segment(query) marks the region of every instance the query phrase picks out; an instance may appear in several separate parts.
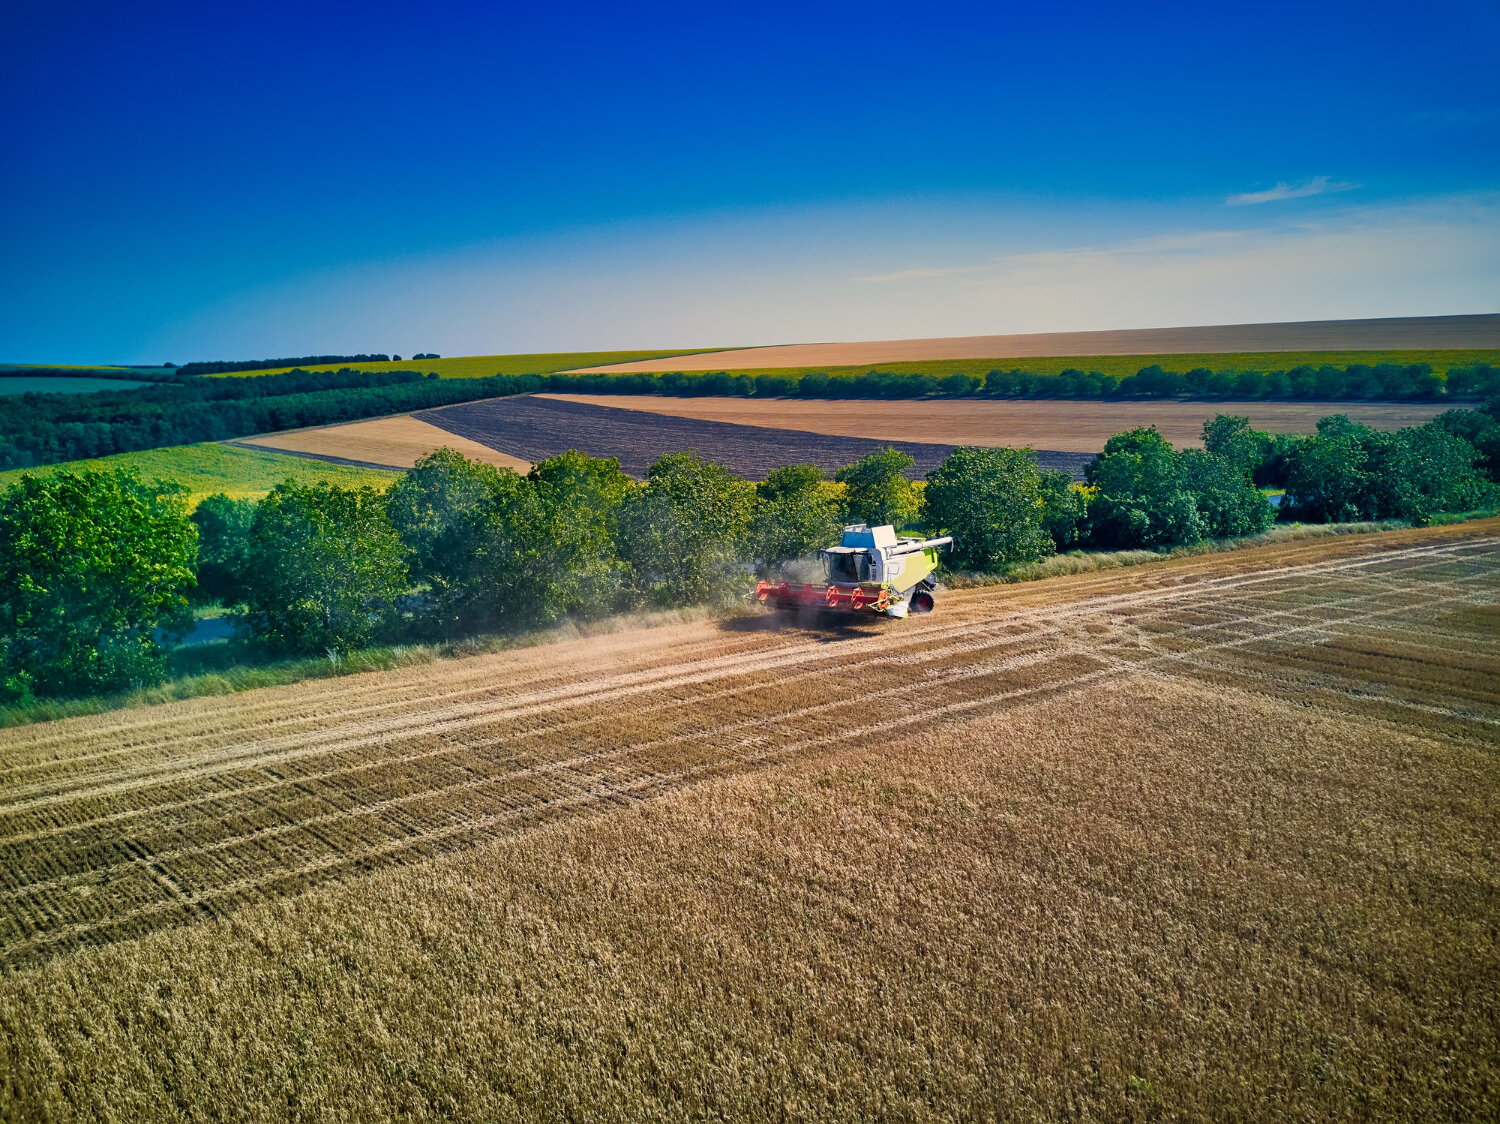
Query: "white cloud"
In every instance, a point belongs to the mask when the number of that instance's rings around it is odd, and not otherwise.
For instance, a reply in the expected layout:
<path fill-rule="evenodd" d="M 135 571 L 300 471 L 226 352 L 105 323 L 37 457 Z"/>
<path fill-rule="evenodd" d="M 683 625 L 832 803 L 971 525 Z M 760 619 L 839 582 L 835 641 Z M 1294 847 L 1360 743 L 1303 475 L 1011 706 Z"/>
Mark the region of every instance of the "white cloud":
<path fill-rule="evenodd" d="M 160 330 L 133 362 L 162 356 L 436 350 L 447 355 L 624 348 L 739 346 L 807 341 L 879 339 L 1495 311 L 1500 294 L 1500 191 L 1384 204 L 1344 205 L 1273 222 L 1274 210 L 1238 213 L 1261 220 L 1228 230 L 1217 203 L 1194 211 L 1178 205 L 1123 210 L 1094 206 L 1061 213 L 1015 202 L 903 202 L 886 208 L 754 213 L 536 240 L 534 245 L 485 246 L 424 259 L 353 266 L 220 301 Z"/>
<path fill-rule="evenodd" d="M 1294 185 L 1279 181 L 1272 189 L 1233 195 L 1226 197 L 1225 204 L 1231 206 L 1253 205 L 1314 196 L 1335 192 L 1351 190 L 1359 186 L 1352 183 L 1333 181 L 1329 176 L 1321 175 L 1301 185 Z"/>
<path fill-rule="evenodd" d="M 879 284 L 928 279 L 980 272 L 984 266 L 971 265 L 969 266 L 937 267 L 915 267 L 886 273 L 855 277 L 858 282 Z"/>

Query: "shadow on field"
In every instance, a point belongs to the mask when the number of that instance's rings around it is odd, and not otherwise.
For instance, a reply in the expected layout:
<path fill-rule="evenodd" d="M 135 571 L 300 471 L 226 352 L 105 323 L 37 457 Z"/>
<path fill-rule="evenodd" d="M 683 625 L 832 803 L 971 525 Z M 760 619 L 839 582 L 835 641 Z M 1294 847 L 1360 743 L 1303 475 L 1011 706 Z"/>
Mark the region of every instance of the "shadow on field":
<path fill-rule="evenodd" d="M 792 631 L 811 634 L 818 639 L 833 642 L 870 636 L 877 632 L 888 623 L 873 615 L 858 615 L 813 609 L 796 611 L 768 611 L 761 614 L 733 618 L 720 622 L 720 629 L 727 632 L 750 633 Z"/>

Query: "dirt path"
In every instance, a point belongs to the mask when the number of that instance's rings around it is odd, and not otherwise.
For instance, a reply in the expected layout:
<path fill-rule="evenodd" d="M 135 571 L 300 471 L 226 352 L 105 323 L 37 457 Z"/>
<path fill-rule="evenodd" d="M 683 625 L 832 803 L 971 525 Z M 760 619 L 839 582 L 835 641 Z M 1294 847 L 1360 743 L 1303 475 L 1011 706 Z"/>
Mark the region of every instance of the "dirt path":
<path fill-rule="evenodd" d="M 1219 683 L 1311 702 L 1398 728 L 1438 729 L 1457 739 L 1492 740 L 1500 729 L 1500 641 L 1493 614 L 1500 587 L 1500 528 L 1492 524 L 1293 544 L 1025 586 L 947 592 L 931 617 L 804 628 L 769 616 L 675 626 L 414 668 L 0 732 L 0 960 L 12 967 L 207 917 L 383 867 L 426 859 L 569 817 L 603 812 L 708 780 L 865 741 L 998 713 L 1027 702 L 1139 675 Z"/>

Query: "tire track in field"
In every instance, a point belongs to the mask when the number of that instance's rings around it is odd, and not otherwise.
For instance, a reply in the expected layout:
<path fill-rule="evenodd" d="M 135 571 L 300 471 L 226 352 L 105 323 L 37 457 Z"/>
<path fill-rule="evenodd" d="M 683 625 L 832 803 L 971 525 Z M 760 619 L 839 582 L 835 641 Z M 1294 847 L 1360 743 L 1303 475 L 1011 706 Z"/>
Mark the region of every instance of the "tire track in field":
<path fill-rule="evenodd" d="M 1425 553 L 1435 550 L 1460 548 L 1468 544 L 1458 542 L 1386 551 L 1374 557 L 1366 555 L 1311 564 L 1297 564 L 1214 579 L 1198 579 L 1191 576 L 1162 590 L 1149 589 L 1113 595 L 1116 600 L 1136 600 L 1161 592 L 1179 592 L 1188 587 L 1209 590 L 1225 582 L 1240 582 L 1262 575 L 1269 581 L 1281 575 L 1314 570 L 1321 567 L 1355 565 L 1392 561 L 1413 553 Z M 389 700 L 371 710 L 394 709 L 410 701 L 409 695 L 430 701 L 430 683 L 424 682 L 394 688 L 382 680 L 355 687 L 348 678 L 300 685 L 289 689 L 317 692 L 316 696 L 307 700 L 311 704 L 342 703 L 346 714 L 348 700 L 374 694 Z M 137 722 L 130 722 L 124 729 L 137 730 L 203 720 L 196 710 L 222 707 L 223 697 L 207 699 L 186 700 L 173 708 L 192 707 L 195 712 L 187 716 L 154 714 L 149 711 Z M 19 750 L 54 744 L 68 744 L 78 739 L 73 723 L 87 723 L 97 720 L 97 716 L 64 721 L 68 731 L 47 737 L 27 740 L 24 735 L 12 736 L 13 748 Z M 1110 588 L 1118 585 L 1121 579 L 1120 571 L 1104 571 L 1098 576 L 1072 586 L 1070 600 L 1088 599 L 1088 592 L 1096 586 Z M 232 710 L 237 721 L 244 715 L 267 709 L 285 708 L 287 700 L 283 696 L 261 702 L 245 699 Z M 685 646 L 722 652 L 728 640 L 723 633 Z M 135 746 L 118 746 L 121 730 L 118 720 L 111 718 L 107 735 L 116 742 L 116 748 L 103 752 L 110 754 L 133 751 Z M 424 677 L 451 683 L 455 677 L 454 671 L 435 669 L 423 664 Z M 943 625 L 935 623 L 915 632 L 908 624 L 907 633 L 913 635 L 941 629 Z M 310 721 L 326 715 L 321 713 L 295 716 L 287 721 Z M 499 660 L 515 654 L 511 652 L 474 658 L 481 660 Z M 488 668 L 479 668 L 469 677 L 484 678 L 494 673 Z M 1021 614 L 1047 610 L 1048 605 L 1020 610 Z M 555 672 L 562 677 L 577 673 L 563 666 Z M 966 590 L 954 596 L 982 594 L 990 590 Z M 491 681 L 473 691 L 496 689 Z M 363 673 L 360 678 L 374 678 L 385 673 Z M 627 634 L 612 633 L 600 639 L 623 637 Z M 43 767 L 60 764 L 53 760 L 40 763 Z M 635 652 L 638 657 L 649 658 L 649 653 Z M 1110 598 L 1094 598 L 1100 605 Z M 980 608 L 981 620 L 990 616 Z M 1156 573 L 1150 576 L 1163 579 L 1164 574 Z M 551 651 L 545 647 L 528 651 Z"/>
<path fill-rule="evenodd" d="M 458 672 L 457 679 L 484 680 L 478 687 L 432 693 L 430 679 L 441 679 L 445 685 L 453 684 L 455 673 L 428 668 L 420 681 L 394 690 L 378 672 L 363 677 L 371 681 L 361 687 L 350 686 L 350 680 L 322 681 L 315 687 L 302 687 L 311 694 L 303 711 L 272 722 L 271 727 L 303 725 L 331 716 L 344 717 L 351 713 L 379 713 L 399 708 L 418 698 L 427 703 L 437 698 L 484 694 L 502 695 L 507 693 L 492 680 L 500 668 L 480 667 L 469 673 Z M 88 758 L 102 758 L 139 753 L 154 748 L 169 748 L 180 754 L 183 740 L 202 741 L 225 736 L 233 731 L 216 730 L 173 738 L 165 731 L 158 742 L 144 745 L 120 741 L 119 720 L 113 720 L 107 732 L 115 747 L 59 760 L 55 758 L 14 767 L 37 771 Z M 169 731 L 170 727 L 190 723 L 201 724 L 208 715 L 199 712 L 220 704 L 222 700 L 189 700 L 176 706 L 172 715 L 150 715 L 127 726 L 127 730 L 140 731 L 156 728 Z M 1464 542 L 1386 551 L 1374 558 L 1360 556 L 1309 565 L 1297 564 L 1258 572 L 1273 581 L 1278 575 L 1329 566 L 1343 566 L 1394 560 L 1406 555 L 1438 549 L 1463 548 Z M 1253 575 L 1239 574 L 1220 579 L 1200 579 L 1190 576 L 1187 581 L 1169 585 L 1166 590 L 1147 590 L 1114 595 L 1118 599 L 1138 601 L 1155 593 L 1181 592 L 1186 586 L 1208 591 L 1226 581 L 1241 583 Z M 243 716 L 264 709 L 287 709 L 284 695 L 261 702 L 243 700 L 233 711 L 237 726 L 243 726 Z M 1106 572 L 1095 578 L 1074 584 L 1071 591 L 1074 599 L 1086 598 L 1089 591 L 1098 586 L 1108 588 L 1119 584 L 1119 572 Z M 76 727 L 67 723 L 67 732 L 48 738 L 23 740 L 11 747 L 15 750 L 33 750 L 48 744 L 66 744 L 77 740 Z M 722 635 L 681 645 L 686 649 L 706 648 L 721 653 L 728 639 Z M 382 703 L 350 711 L 349 700 L 373 694 L 382 697 Z M 923 630 L 906 629 L 906 634 L 915 637 L 944 626 L 934 623 Z M 561 678 L 576 678 L 577 671 L 561 667 L 552 672 Z M 512 653 L 476 658 L 497 663 Z M 629 653 L 636 658 L 647 658 L 649 654 L 636 651 Z M 1023 614 L 1047 610 L 1047 605 L 1034 610 L 1019 610 Z M 600 638 L 606 642 L 612 637 L 625 637 L 617 633 Z M 180 708 L 190 708 L 192 713 L 182 714 Z M 555 649 L 542 648 L 531 651 L 549 652 Z M 71 723 L 91 721 L 79 718 Z M 1106 599 L 1093 599 L 1102 604 Z"/>
<path fill-rule="evenodd" d="M 1070 678 L 975 698 L 967 698 L 851 728 L 840 725 L 832 732 L 761 750 L 766 738 L 757 734 L 736 744 L 761 751 L 748 756 L 714 757 L 668 772 L 652 771 L 622 782 L 604 782 L 597 778 L 583 778 L 582 792 L 545 802 L 553 809 L 576 806 L 582 810 L 646 792 L 676 789 L 692 783 L 695 778 L 732 769 L 739 771 L 848 739 L 881 735 L 1024 699 L 1069 692 L 1109 678 L 1157 670 L 1158 666 L 1189 662 L 1195 654 L 1236 648 L 1325 631 L 1328 625 L 1352 626 L 1365 620 L 1412 612 L 1410 605 L 1367 613 L 1346 614 L 1336 620 L 1292 625 L 1275 631 L 1219 641 L 1188 652 L 1166 652 L 1118 666 L 1107 665 Z M 66 925 L 12 947 L 5 955 L 12 964 L 38 950 L 172 911 L 205 909 L 212 900 L 248 895 L 259 898 L 267 885 L 289 881 L 303 886 L 320 874 L 345 869 L 369 869 L 384 859 L 396 861 L 401 855 L 458 837 L 482 833 L 535 810 L 512 808 L 381 843 L 356 853 L 338 853 L 297 868 L 241 879 L 200 891 L 184 891 L 174 886 L 168 900 L 151 902 L 98 921 Z M 1428 605 L 1469 602 L 1468 596 L 1459 595 L 1429 600 Z M 836 707 L 859 703 L 858 698 L 827 705 Z M 982 674 L 982 669 L 965 669 L 972 674 Z M 765 719 L 748 720 L 760 726 Z"/>
<path fill-rule="evenodd" d="M 498 669 L 486 666 L 463 670 L 463 661 L 445 661 L 436 668 L 424 664 L 412 670 L 426 673 L 422 681 L 393 688 L 388 683 L 361 687 L 351 685 L 354 677 L 319 682 L 320 693 L 308 702 L 323 708 L 314 712 L 304 711 L 263 724 L 267 728 L 313 722 L 333 716 L 399 709 L 415 700 L 424 701 L 489 693 L 497 697 L 518 693 L 495 681 Z M 177 749 L 185 742 L 196 742 L 232 734 L 243 725 L 243 716 L 265 710 L 286 710 L 286 699 L 274 697 L 261 702 L 247 701 L 245 706 L 232 712 L 237 724 L 235 730 L 213 730 L 182 735 L 164 731 L 159 742 L 119 744 L 111 748 L 75 756 L 22 763 L 0 771 L 0 778 L 23 770 L 39 771 L 67 764 L 132 754 L 155 748 Z M 201 724 L 202 714 L 151 716 L 152 721 L 139 723 L 139 727 Z M 559 682 L 574 683 L 587 668 L 558 666 L 554 676 Z M 484 680 L 478 686 L 432 692 L 429 677 L 449 686 L 455 681 Z M 57 734 L 45 742 L 25 743 L 19 748 L 30 749 L 49 744 L 68 744 L 76 739 L 76 733 Z M 222 710 L 224 700 L 222 696 L 184 701 L 180 706 L 191 707 L 196 703 Z M 726 643 L 715 644 L 711 638 L 689 646 L 725 656 Z M 347 705 L 350 699 L 376 695 L 383 701 L 367 708 L 352 708 Z M 503 658 L 498 654 L 470 658 L 488 663 Z M 654 650 L 634 653 L 643 660 L 662 653 Z M 440 674 L 455 663 L 461 668 L 457 674 Z M 386 675 L 386 672 L 360 673 L 360 677 Z M 308 688 L 310 684 L 297 684 L 291 690 Z M 113 738 L 115 729 L 105 731 Z"/>
<path fill-rule="evenodd" d="M 594 684 L 571 683 L 543 691 L 513 693 L 436 712 L 428 707 L 423 714 L 384 722 L 342 723 L 328 738 L 380 737 L 430 721 L 441 722 L 493 714 L 499 710 L 514 711 L 608 699 L 615 689 L 640 693 L 654 689 L 653 685 L 678 686 L 699 682 L 721 670 L 747 664 L 760 671 L 818 657 L 826 650 L 826 640 L 815 639 L 704 660 L 687 670 L 679 663 L 670 671 L 651 669 L 628 673 Z M 969 635 L 984 635 L 1022 622 L 1057 621 L 1081 614 L 1094 615 L 1117 603 L 1136 606 L 1227 588 L 1237 588 L 1333 572 L 1345 572 L 1422 557 L 1460 554 L 1466 543 L 1414 547 L 1378 555 L 1288 567 L 1178 585 L 1142 593 L 1116 594 L 1060 607 L 1042 606 L 1016 611 L 971 630 Z M 121 789 L 99 784 L 78 791 L 86 797 L 130 789 L 129 781 L 155 775 L 179 777 L 208 773 L 209 764 L 246 767 L 285 759 L 277 754 L 278 747 L 307 745 L 298 734 L 290 734 L 283 740 L 259 740 L 243 748 L 225 747 L 202 758 L 198 767 L 186 775 L 170 761 L 118 769 L 114 776 Z M 930 634 L 952 632 L 952 623 L 938 622 L 907 630 L 895 637 L 880 634 L 842 642 L 841 654 L 849 655 L 849 644 L 862 650 L 884 650 L 892 646 L 919 647 Z M 41 795 L 48 782 L 40 781 L 13 790 L 0 801 L 0 814 L 44 805 L 58 790 Z M 371 716 L 407 705 L 402 699 L 342 712 Z M 493 693 L 489 685 L 471 689 L 473 693 Z M 77 786 L 78 776 L 69 776 L 65 783 Z M 469 692 L 448 692 L 436 697 L 451 697 Z M 345 740 L 337 749 L 355 748 Z"/>
<path fill-rule="evenodd" d="M 336 746 L 323 746 L 311 747 L 304 751 L 310 753 L 325 752 L 330 752 L 334 749 L 342 750 L 355 749 L 360 746 L 356 744 L 341 743 Z M 493 714 L 493 708 L 485 707 L 482 719 L 488 719 L 493 716 L 497 719 L 503 719 L 509 714 Z M 285 755 L 276 755 L 275 758 L 270 758 L 263 762 L 258 759 L 254 764 L 274 764 L 285 759 Z M 974 641 L 964 641 L 959 644 L 960 651 L 964 648 L 974 648 L 979 646 L 981 641 Z M 385 738 L 389 738 L 395 731 L 387 725 L 380 729 L 380 734 Z M 1061 618 L 1069 618 L 1076 614 L 1053 614 L 1053 621 L 1057 621 Z M 95 795 L 93 788 L 82 795 Z M 181 773 L 177 773 L 172 779 L 181 779 Z M 1182 590 L 1174 590 L 1169 593 L 1182 594 Z M 444 728 L 439 732 L 447 732 L 448 728 Z M 427 714 L 426 719 L 431 719 L 431 714 Z M 1246 582 L 1238 582 L 1238 585 L 1244 585 Z M 933 653 L 928 652 L 929 660 Z M 423 721 L 416 724 L 423 725 Z M 1002 622 L 1002 626 L 1008 623 Z M 759 666 L 760 660 L 756 660 Z M 1136 604 L 1139 605 L 1139 599 Z"/>
<path fill-rule="evenodd" d="M 1143 661 L 1124 661 L 1118 666 L 1100 668 L 1063 681 L 1054 681 L 1001 694 L 968 699 L 861 728 L 865 732 L 878 732 L 1045 692 L 1067 691 L 1104 677 L 1141 671 L 1155 664 L 1189 661 L 1194 654 L 1210 650 L 1240 647 L 1301 634 L 1323 635 L 1330 625 L 1344 625 L 1414 611 L 1410 605 L 1368 613 L 1348 614 L 1334 621 L 1324 620 L 1293 625 L 1272 632 L 1234 638 L 1186 652 L 1159 653 Z M 163 902 L 155 902 L 88 925 L 71 925 L 51 939 L 62 940 L 112 925 L 126 924 L 130 918 L 147 916 L 180 907 L 197 906 L 210 899 L 231 895 L 271 882 L 304 879 L 319 870 L 341 865 L 368 866 L 371 859 L 393 849 L 407 851 L 458 833 L 476 830 L 474 822 L 468 821 L 390 842 L 354 854 L 340 853 L 304 868 L 277 872 L 267 878 L 243 880 L 196 893 L 189 892 L 185 901 L 177 900 L 185 891 L 175 890 L 174 896 Z M 681 777 L 691 776 L 695 771 L 743 766 L 739 758 L 712 757 L 683 771 L 647 779 L 647 783 L 673 784 Z M 635 781 L 622 785 L 588 780 L 599 799 L 634 788 Z M 948 677 L 950 682 L 995 673 L 995 667 L 970 667 Z M 582 762 L 576 759 L 546 764 L 541 771 L 552 773 L 576 769 Z M 694 740 L 709 737 L 721 740 L 731 729 L 721 727 L 691 735 Z M 773 753 L 794 752 L 828 739 L 815 739 L 775 749 Z M 1471 594 L 1444 598 L 1430 598 L 1425 608 L 1438 604 L 1473 600 Z M 807 711 L 836 709 L 860 703 L 859 699 L 837 701 Z M 651 743 L 605 752 L 609 756 L 643 752 Z M 1046 663 L 1063 653 L 1035 653 L 1032 660 Z M 763 725 L 768 719 L 756 716 L 736 726 Z M 1277 615 L 1293 614 L 1303 610 L 1299 607 L 1270 611 Z M 430 792 L 417 793 L 401 803 L 432 797 Z M 168 859 L 166 855 L 152 856 L 153 870 Z M 842 724 L 832 738 L 850 736 Z M 763 737 L 751 737 L 749 744 L 763 744 Z M 495 784 L 504 778 L 486 778 L 483 783 Z M 18 949 L 18 954 L 38 943 L 33 941 Z M 1369 600 L 1370 595 L 1345 600 Z M 891 690 L 906 691 L 906 683 Z M 517 815 L 513 809 L 499 815 Z"/>
<path fill-rule="evenodd" d="M 1036 641 L 1036 633 L 1023 631 L 1016 634 L 1018 622 L 1014 613 L 1010 619 L 1001 622 L 1000 630 L 1008 633 L 997 643 L 1013 645 Z M 1160 600 L 1164 597 L 1176 600 L 1186 594 L 1201 592 L 1201 588 L 1206 582 L 1180 584 L 1164 590 L 1153 591 L 1149 600 Z M 1257 583 L 1256 578 L 1263 582 L 1275 579 L 1285 574 L 1265 574 L 1248 577 L 1241 575 L 1231 582 L 1218 581 L 1213 584 L 1217 587 L 1229 586 L 1240 587 Z M 1268 611 L 1279 616 L 1306 612 L 1310 610 L 1328 610 L 1330 606 L 1326 600 L 1321 604 L 1300 604 L 1288 609 Z M 1407 555 L 1417 553 L 1428 555 L 1440 553 L 1446 556 L 1422 568 L 1445 565 L 1454 556 L 1464 556 L 1461 543 L 1458 550 L 1410 552 L 1402 552 Z M 1367 559 L 1356 560 L 1354 568 L 1358 570 L 1394 561 L 1396 552 L 1388 552 L 1383 556 Z M 1040 611 L 1056 624 L 1059 618 L 1080 618 L 1079 612 L 1060 614 L 1050 606 L 1044 606 L 1039 609 L 1027 610 L 1028 614 L 1033 616 Z M 1102 610 L 1107 616 L 1108 605 L 1095 604 L 1078 606 L 1085 617 L 1099 618 Z M 1325 630 L 1329 623 L 1325 618 L 1312 623 L 1293 626 L 1292 632 Z M 1140 595 L 1127 595 L 1110 600 L 1125 602 L 1137 611 L 1136 616 L 1140 618 L 1139 607 L 1143 599 Z M 694 740 L 711 737 L 721 737 L 725 732 L 721 727 L 706 731 L 699 731 L 689 736 Z M 945 646 L 948 652 L 974 649 L 975 643 L 971 640 L 962 640 L 957 643 Z M 958 634 L 963 628 L 964 621 L 955 621 L 936 629 L 926 629 Z M 1174 614 L 1195 608 L 1192 604 L 1185 606 L 1170 604 L 1165 607 L 1165 613 Z M 1229 623 L 1220 617 L 1201 627 L 1206 629 L 1227 627 Z M 1266 639 L 1263 634 L 1257 633 L 1235 642 L 1249 644 Z M 1336 567 L 1320 566 L 1316 568 L 1325 571 L 1335 570 L 1342 571 L 1352 569 L 1346 561 Z M 1362 574 L 1365 584 L 1380 584 L 1377 574 Z M 983 669 L 967 669 L 968 675 L 950 676 L 954 681 L 976 674 L 984 674 Z M 1090 644 L 1099 647 L 1101 638 L 1096 634 L 1089 634 L 1087 639 Z M 1252 617 L 1256 619 L 1265 619 L 1269 612 L 1261 607 Z M 1042 659 L 1061 658 L 1062 652 L 1040 654 Z M 770 720 L 762 717 L 747 720 L 752 724 L 759 724 Z M 1418 567 L 1408 566 L 1404 572 L 1408 577 L 1414 573 Z M 929 662 L 938 654 L 930 649 L 926 654 Z M 1229 605 L 1207 606 L 1199 604 L 1196 608 L 1214 607 L 1227 609 Z M 1358 594 L 1355 599 L 1369 599 L 1373 594 Z M 1410 612 L 1410 606 L 1404 606 L 1394 612 Z M 1127 670 L 1140 661 L 1131 661 L 1125 666 Z M 908 689 L 904 684 L 894 689 L 899 692 Z M 626 753 L 640 748 L 636 747 L 626 747 Z M 1050 689 L 1055 685 L 1047 683 L 1043 689 Z M 419 800 L 423 794 L 419 792 L 414 795 Z M 1181 658 L 1177 655 L 1158 658 Z M 1172 626 L 1181 629 L 1181 625 L 1173 626 L 1168 622 L 1170 631 Z M 1299 567 L 1297 569 L 1305 571 L 1311 568 Z M 1376 582 L 1370 582 L 1368 578 L 1377 578 Z M 1428 588 L 1435 588 L 1437 583 L 1432 583 Z M 749 685 L 748 689 L 754 690 L 756 685 Z M 1116 620 L 1113 624 L 1118 625 L 1124 622 Z M 1478 558 L 1482 559 L 1487 556 L 1481 553 Z M 1439 583 L 1447 586 L 1453 583 Z"/>
<path fill-rule="evenodd" d="M 312 743 L 293 741 L 291 749 L 252 757 L 248 765 L 241 761 L 242 754 L 234 754 L 234 760 L 214 767 L 200 766 L 199 770 L 175 771 L 166 776 L 166 783 L 177 783 L 202 776 L 217 776 L 238 768 L 275 764 L 325 753 L 348 752 L 367 747 L 368 727 L 357 727 L 361 732 L 355 738 Z M 499 709 L 488 705 L 465 709 L 449 718 L 450 712 L 439 712 L 440 716 L 435 722 L 430 711 L 403 722 L 377 727 L 378 740 L 389 744 L 398 733 L 410 736 L 427 736 L 450 733 L 460 729 L 506 720 L 517 716 L 513 708 Z M 50 797 L 17 802 L 0 810 L 0 814 L 8 814 L 34 807 L 96 798 L 103 792 L 115 793 L 149 787 L 156 775 L 106 789 L 97 787 L 54 794 Z M 964 638 L 943 650 L 922 649 L 919 662 L 929 662 L 934 655 L 977 650 L 993 645 L 984 635 L 993 629 L 969 630 Z M 702 680 L 701 666 L 690 675 L 630 684 L 632 694 Z M 787 648 L 752 654 L 749 658 L 754 670 L 785 669 Z M 1091 617 L 1098 616 L 1097 606 L 1084 605 L 1076 612 L 1049 615 L 1052 626 L 1082 614 Z M 597 690 L 566 701 L 575 705 L 613 701 L 612 697 Z M 1157 602 L 1169 597 L 1176 599 L 1186 591 L 1181 588 L 1174 588 L 1150 599 Z M 745 670 L 745 657 L 735 657 L 736 665 L 728 674 Z M 212 800 L 233 795 L 242 790 L 231 789 L 223 793 L 212 794 Z M 1000 631 L 1013 627 L 1015 622 L 1003 620 L 996 623 Z M 821 656 L 826 646 L 821 642 L 814 642 L 814 655 Z M 864 662 L 868 664 L 883 663 L 891 657 L 883 655 Z M 295 776 L 282 783 L 305 783 L 308 778 Z M 329 736 L 348 735 L 348 727 L 341 727 Z M 709 661 L 715 670 L 722 670 L 722 661 Z M 13 837 L 0 837 L 0 843 L 15 841 Z M 953 632 L 952 625 L 937 631 Z M 59 831 L 80 825 L 62 825 Z M 1131 607 L 1139 607 L 1140 601 L 1136 598 Z M 267 748 L 266 743 L 257 743 L 259 749 Z M 1223 627 L 1222 622 L 1205 627 Z M 752 684 L 738 690 L 753 690 Z M 804 652 L 806 646 L 798 646 L 797 651 Z M 1236 587 L 1250 583 L 1235 582 Z M 684 700 L 690 706 L 693 700 Z"/>

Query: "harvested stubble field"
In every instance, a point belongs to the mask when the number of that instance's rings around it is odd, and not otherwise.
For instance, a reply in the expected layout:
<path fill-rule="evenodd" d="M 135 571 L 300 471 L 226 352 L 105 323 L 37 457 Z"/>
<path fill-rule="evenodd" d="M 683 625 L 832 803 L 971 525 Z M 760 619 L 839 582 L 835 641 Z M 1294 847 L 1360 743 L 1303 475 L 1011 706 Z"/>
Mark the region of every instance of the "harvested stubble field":
<path fill-rule="evenodd" d="M 830 473 L 887 444 L 866 439 L 686 418 L 558 398 L 527 395 L 486 400 L 425 411 L 415 415 L 419 419 L 508 454 L 535 462 L 573 448 L 598 457 L 617 457 L 624 471 L 640 478 L 660 455 L 690 449 L 751 479 L 761 479 L 773 469 L 791 463 L 812 463 Z M 889 443 L 914 457 L 913 476 L 935 469 L 953 451 L 950 445 L 897 441 Z M 1043 451 L 1038 456 L 1044 466 L 1077 472 L 1086 458 L 1070 453 Z"/>
<path fill-rule="evenodd" d="M 509 455 L 406 414 L 363 421 L 280 432 L 237 440 L 232 444 L 298 454 L 332 462 L 400 469 L 410 469 L 422 455 L 444 446 L 455 449 L 470 459 L 510 468 L 523 473 L 529 470 L 530 462 Z"/>
<path fill-rule="evenodd" d="M 1500 801 L 1500 522 L 1313 541 L 1043 583 L 947 593 L 933 617 L 830 629 L 744 618 L 572 641 L 541 649 L 0 732 L 0 1117 L 462 1118 L 774 1118 L 1152 1116 L 1471 1118 L 1491 1113 L 1500 1084 Z"/>
<path fill-rule="evenodd" d="M 1297 322 L 847 342 L 795 344 L 720 350 L 700 359 L 692 354 L 591 365 L 575 369 L 602 372 L 653 372 L 723 370 L 764 372 L 915 363 L 961 360 L 993 360 L 998 366 L 1017 365 L 1006 361 L 1069 357 L 1069 365 L 1101 368 L 1090 358 L 1143 357 L 1130 371 L 1149 362 L 1191 357 L 1255 356 L 1257 362 L 1267 355 L 1292 354 L 1297 360 L 1271 361 L 1283 369 L 1316 354 L 1418 352 L 1424 355 L 1408 362 L 1430 361 L 1429 351 L 1492 353 L 1500 347 L 1500 314 L 1470 315 Z M 1378 362 L 1384 360 L 1358 357 L 1344 362 Z"/>
<path fill-rule="evenodd" d="M 1030 447 L 1093 455 L 1114 433 L 1138 426 L 1154 425 L 1179 447 L 1201 445 L 1202 423 L 1217 413 L 1248 415 L 1255 427 L 1276 433 L 1313 433 L 1319 418 L 1340 413 L 1381 430 L 1424 424 L 1450 406 L 1431 403 L 1272 402 L 1254 401 L 1132 401 L 1110 402 L 1058 401 L 1005 401 L 969 399 L 905 401 L 579 395 L 540 395 L 545 398 L 703 420 L 890 441 L 928 442 L 955 445 Z"/>

